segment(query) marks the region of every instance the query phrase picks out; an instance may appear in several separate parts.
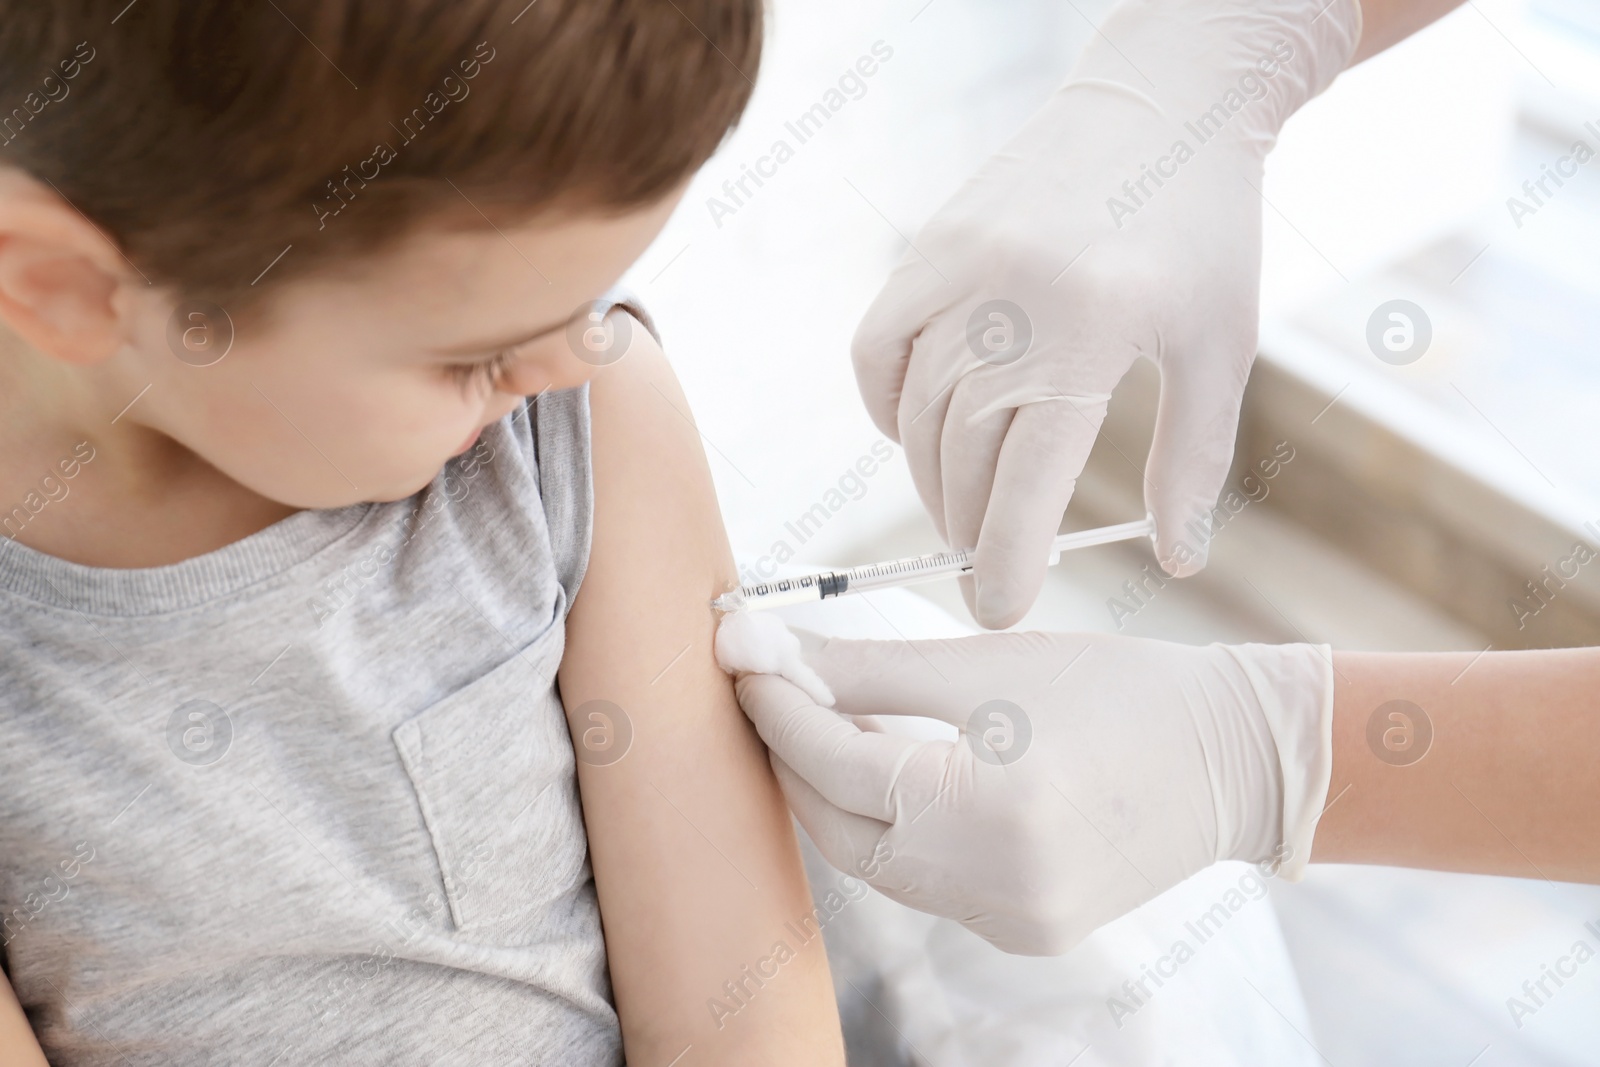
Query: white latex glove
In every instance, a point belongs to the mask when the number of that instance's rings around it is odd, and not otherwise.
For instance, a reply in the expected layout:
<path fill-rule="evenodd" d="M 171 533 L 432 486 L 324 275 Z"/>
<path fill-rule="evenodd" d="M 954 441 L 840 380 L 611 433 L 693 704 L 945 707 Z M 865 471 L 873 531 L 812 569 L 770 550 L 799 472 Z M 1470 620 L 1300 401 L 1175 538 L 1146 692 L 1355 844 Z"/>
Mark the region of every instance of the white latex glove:
<path fill-rule="evenodd" d="M 776 674 L 740 674 L 738 698 L 764 740 L 791 808 L 828 861 L 910 907 L 958 921 L 1007 952 L 1037 955 L 1064 953 L 1091 932 L 1218 860 L 1282 863 L 1281 874 L 1297 880 L 1306 862 L 1331 775 L 1332 667 L 1325 645 L 1189 646 L 1113 636 L 1018 632 L 928 642 L 824 640 L 807 635 L 806 661 L 833 691 L 838 710 L 818 706 L 803 690 Z M 857 728 L 855 715 L 918 715 L 942 720 L 963 729 L 959 741 L 925 741 Z"/>
<path fill-rule="evenodd" d="M 859 325 L 852 350 L 861 393 L 877 427 L 903 445 L 920 497 L 949 545 L 977 548 L 974 576 L 961 583 L 978 623 L 994 629 L 1012 624 L 1031 606 L 1043 581 L 1048 550 L 1098 432 L 1111 392 L 1138 356 L 1153 360 L 1161 369 L 1162 389 L 1155 435 L 1145 473 L 1146 504 L 1157 520 L 1157 556 L 1170 574 L 1189 575 L 1205 564 L 1211 513 L 1230 465 L 1242 393 L 1254 355 L 1258 328 L 1262 164 L 1283 122 L 1344 69 L 1360 37 L 1358 0 L 1124 0 L 1107 15 L 1064 87 L 927 224 Z"/>

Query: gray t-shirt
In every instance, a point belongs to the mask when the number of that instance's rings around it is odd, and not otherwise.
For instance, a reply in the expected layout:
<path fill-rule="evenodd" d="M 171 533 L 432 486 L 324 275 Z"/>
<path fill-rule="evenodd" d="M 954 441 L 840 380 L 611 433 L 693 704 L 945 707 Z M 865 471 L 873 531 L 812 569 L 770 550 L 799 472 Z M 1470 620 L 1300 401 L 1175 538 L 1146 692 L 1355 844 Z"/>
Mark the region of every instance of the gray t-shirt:
<path fill-rule="evenodd" d="M 565 717 L 554 682 L 564 645 L 564 618 L 585 570 L 592 519 L 587 389 L 548 393 L 492 427 L 423 492 L 400 502 L 301 512 L 225 548 L 169 566 L 127 571 L 81 567 L 0 538 L 0 935 L 8 975 L 50 1060 L 56 1065 L 620 1064 L 621 1052 Z"/>

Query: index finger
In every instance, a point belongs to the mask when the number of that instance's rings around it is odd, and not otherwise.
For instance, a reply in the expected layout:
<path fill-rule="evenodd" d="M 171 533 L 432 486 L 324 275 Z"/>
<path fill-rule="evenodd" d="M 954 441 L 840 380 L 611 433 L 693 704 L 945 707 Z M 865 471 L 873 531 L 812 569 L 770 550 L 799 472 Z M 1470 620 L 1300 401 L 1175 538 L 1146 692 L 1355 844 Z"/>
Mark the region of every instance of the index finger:
<path fill-rule="evenodd" d="M 1034 691 L 1058 670 L 1063 647 L 1082 643 L 1036 631 L 1020 631 L 931 640 L 860 640 L 832 638 L 805 650 L 806 660 L 829 686 L 837 711 L 850 715 L 913 716 L 939 720 L 963 728 L 977 706 L 994 698 L 1022 700 L 1021 694 Z"/>
<path fill-rule="evenodd" d="M 1022 406 L 1009 424 L 984 498 L 971 498 L 983 510 L 965 515 L 965 535 L 975 517 L 980 521 L 974 542 L 975 615 L 981 625 L 994 630 L 1015 624 L 1032 606 L 1043 585 L 1049 564 L 1050 549 L 1107 411 L 1108 395 L 1061 395 Z"/>

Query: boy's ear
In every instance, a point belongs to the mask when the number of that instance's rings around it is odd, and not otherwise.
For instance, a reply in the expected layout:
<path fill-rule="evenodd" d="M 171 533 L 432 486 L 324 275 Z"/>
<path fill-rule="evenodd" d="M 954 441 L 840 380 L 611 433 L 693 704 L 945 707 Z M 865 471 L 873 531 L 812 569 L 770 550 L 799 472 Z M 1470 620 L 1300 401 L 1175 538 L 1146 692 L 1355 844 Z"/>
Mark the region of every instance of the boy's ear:
<path fill-rule="evenodd" d="M 58 194 L 16 171 L 0 171 L 0 317 L 18 336 L 41 353 L 70 364 L 89 365 L 108 359 L 121 347 L 126 334 L 113 296 L 130 278 L 130 272 L 115 244 Z"/>

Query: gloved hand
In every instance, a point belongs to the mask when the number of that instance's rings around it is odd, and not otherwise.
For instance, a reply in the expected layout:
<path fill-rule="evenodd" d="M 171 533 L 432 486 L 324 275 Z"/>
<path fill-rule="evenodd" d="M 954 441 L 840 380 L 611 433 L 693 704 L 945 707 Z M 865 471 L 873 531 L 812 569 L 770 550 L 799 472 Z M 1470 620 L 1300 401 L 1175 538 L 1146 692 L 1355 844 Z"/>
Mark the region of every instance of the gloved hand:
<path fill-rule="evenodd" d="M 876 426 L 902 444 L 923 502 L 947 544 L 977 548 L 973 578 L 962 580 L 969 608 L 984 627 L 1010 626 L 1029 609 L 1043 581 L 1048 549 L 1100 427 L 1112 389 L 1139 356 L 1159 364 L 1163 381 L 1156 431 L 1145 473 L 1146 504 L 1157 520 L 1157 556 L 1168 573 L 1185 576 L 1204 566 L 1213 508 L 1232 458 L 1241 396 L 1258 340 L 1262 163 L 1284 121 L 1344 69 L 1361 36 L 1358 0 L 1123 0 L 1103 21 L 1064 87 L 924 227 L 859 326 L 852 350 L 860 390 Z"/>
<path fill-rule="evenodd" d="M 803 690 L 776 674 L 740 674 L 738 698 L 764 740 L 791 808 L 828 861 L 910 907 L 956 920 L 1005 951 L 1038 955 L 1063 953 L 1096 929 L 1219 859 L 1281 863 L 1281 874 L 1296 880 L 1306 862 L 1331 775 L 1332 667 L 1325 645 L 1188 646 L 1114 636 L 1019 632 L 920 642 L 812 640 L 805 658 L 831 688 L 838 710 L 818 706 Z M 914 715 L 938 719 L 962 728 L 958 741 L 925 741 L 857 728 L 856 715 Z"/>

